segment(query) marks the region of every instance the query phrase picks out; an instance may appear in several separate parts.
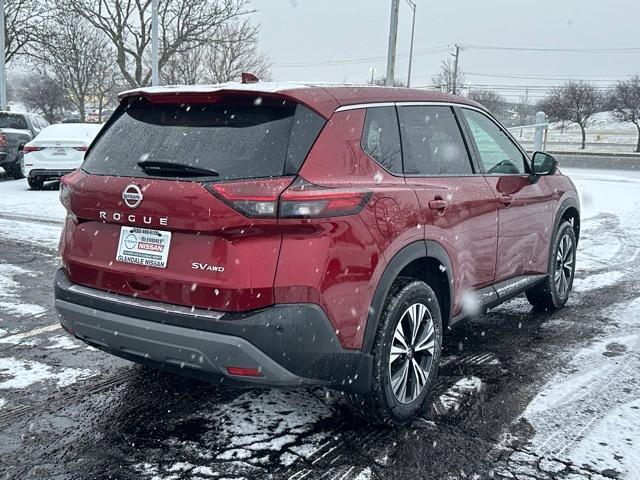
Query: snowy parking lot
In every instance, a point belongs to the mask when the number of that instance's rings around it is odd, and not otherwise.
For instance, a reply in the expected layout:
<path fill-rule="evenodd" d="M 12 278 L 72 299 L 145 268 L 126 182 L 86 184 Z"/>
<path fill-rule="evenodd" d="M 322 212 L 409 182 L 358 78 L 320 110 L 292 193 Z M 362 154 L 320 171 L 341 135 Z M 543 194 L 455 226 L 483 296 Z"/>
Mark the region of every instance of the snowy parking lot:
<path fill-rule="evenodd" d="M 365 426 L 349 414 L 339 393 L 320 389 L 292 391 L 224 388 L 146 369 L 95 350 L 68 336 L 59 326 L 53 309 L 52 275 L 58 265 L 56 248 L 65 213 L 54 186 L 43 191 L 30 191 L 25 181 L 0 177 L 0 473 L 14 479 L 81 478 L 206 479 L 210 478 L 357 479 L 471 478 L 566 479 L 640 478 L 640 375 L 640 171 L 563 169 L 576 183 L 582 198 L 582 227 L 573 295 L 564 309 L 551 314 L 533 312 L 522 296 L 450 332 L 445 339 L 444 358 L 431 412 L 405 429 L 390 430 Z"/>

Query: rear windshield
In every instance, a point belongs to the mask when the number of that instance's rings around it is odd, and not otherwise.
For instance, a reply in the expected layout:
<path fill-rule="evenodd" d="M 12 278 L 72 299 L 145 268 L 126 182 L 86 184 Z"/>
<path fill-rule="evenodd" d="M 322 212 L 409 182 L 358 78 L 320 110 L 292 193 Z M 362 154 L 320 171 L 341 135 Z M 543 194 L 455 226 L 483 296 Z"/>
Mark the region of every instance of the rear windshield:
<path fill-rule="evenodd" d="M 10 114 L 4 113 L 0 113 L 0 128 L 15 129 L 27 130 L 28 128 L 25 118 L 21 115 Z"/>
<path fill-rule="evenodd" d="M 142 177 L 154 175 L 145 173 L 137 164 L 140 160 L 152 160 L 178 163 L 215 170 L 220 176 L 211 179 L 219 180 L 272 177 L 297 173 L 302 163 L 324 123 L 321 117 L 304 106 L 279 100 L 277 104 L 265 105 L 255 100 L 248 104 L 219 105 L 161 105 L 139 100 L 120 108 L 109 127 L 98 139 L 87 155 L 82 168 L 89 174 Z"/>

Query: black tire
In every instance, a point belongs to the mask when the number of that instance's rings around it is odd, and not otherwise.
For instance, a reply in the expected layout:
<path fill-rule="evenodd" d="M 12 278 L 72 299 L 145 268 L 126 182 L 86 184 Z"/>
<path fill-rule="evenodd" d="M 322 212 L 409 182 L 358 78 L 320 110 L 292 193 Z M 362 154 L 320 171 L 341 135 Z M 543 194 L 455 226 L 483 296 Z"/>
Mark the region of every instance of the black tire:
<path fill-rule="evenodd" d="M 527 291 L 526 296 L 531 305 L 541 310 L 554 310 L 562 308 L 568 300 L 573 282 L 575 270 L 577 243 L 573 227 L 569 222 L 565 221 L 559 225 L 555 235 L 549 257 L 548 274 L 546 280 Z"/>
<path fill-rule="evenodd" d="M 16 180 L 24 178 L 22 171 L 20 162 L 21 158 L 22 158 L 20 153 L 15 161 L 9 164 L 5 164 L 4 167 L 5 171 Z"/>
<path fill-rule="evenodd" d="M 13 178 L 17 180 L 25 178 L 25 177 L 22 170 L 22 166 L 23 152 L 19 152 L 16 158 L 15 162 L 12 167 L 12 173 Z"/>
<path fill-rule="evenodd" d="M 373 368 L 371 389 L 367 394 L 347 394 L 348 404 L 355 413 L 369 422 L 392 426 L 406 424 L 422 413 L 431 402 L 431 391 L 436 379 L 442 344 L 442 319 L 438 299 L 432 288 L 424 282 L 405 277 L 399 277 L 391 287 L 382 312 L 371 353 L 373 357 Z M 419 320 L 414 342 L 405 355 L 397 354 L 393 362 L 390 362 L 392 346 L 399 345 L 396 335 L 399 322 L 404 322 L 401 326 L 411 325 L 409 316 L 411 306 L 422 305 L 427 309 Z M 407 370 L 404 383 L 407 402 L 401 401 L 402 393 L 396 393 L 392 385 L 392 371 L 395 367 L 397 373 Z M 428 374 L 426 368 L 418 370 L 412 366 L 417 365 L 428 365 Z M 428 335 L 429 321 L 433 326 L 433 335 Z M 424 347 L 426 340 L 429 345 L 433 344 L 433 351 Z M 421 343 L 421 349 L 413 349 Z"/>
<path fill-rule="evenodd" d="M 30 188 L 30 189 L 35 190 L 41 190 L 43 187 L 44 181 L 41 179 L 28 177 L 27 181 Z"/>

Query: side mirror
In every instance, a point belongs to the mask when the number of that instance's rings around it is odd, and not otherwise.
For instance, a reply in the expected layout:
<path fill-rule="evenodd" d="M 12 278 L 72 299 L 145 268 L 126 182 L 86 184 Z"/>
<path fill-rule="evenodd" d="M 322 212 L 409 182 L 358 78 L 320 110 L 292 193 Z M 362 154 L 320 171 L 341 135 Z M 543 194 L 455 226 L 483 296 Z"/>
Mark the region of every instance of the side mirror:
<path fill-rule="evenodd" d="M 548 175 L 552 175 L 556 172 L 558 163 L 556 159 L 551 155 L 541 151 L 538 151 L 533 154 L 532 163 L 533 174 L 536 176 Z"/>

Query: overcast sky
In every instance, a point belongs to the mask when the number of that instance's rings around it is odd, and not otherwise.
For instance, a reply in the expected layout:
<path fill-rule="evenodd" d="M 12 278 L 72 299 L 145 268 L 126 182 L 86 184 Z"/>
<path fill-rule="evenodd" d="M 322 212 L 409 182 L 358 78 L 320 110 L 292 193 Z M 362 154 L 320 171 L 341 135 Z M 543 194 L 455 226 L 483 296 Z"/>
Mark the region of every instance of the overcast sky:
<path fill-rule="evenodd" d="M 433 53 L 428 51 L 455 43 L 481 46 L 582 49 L 589 48 L 638 48 L 633 53 L 538 52 L 463 48 L 460 59 L 461 70 L 468 73 L 466 80 L 474 88 L 496 85 L 503 95 L 520 96 L 528 84 L 533 100 L 543 94 L 539 87 L 561 83 L 561 79 L 571 76 L 590 80 L 601 86 L 632 74 L 640 74 L 640 0 L 416 0 L 417 8 L 412 86 L 431 85 L 431 75 L 438 70 L 440 62 L 450 54 L 448 48 Z M 252 6 L 257 9 L 256 18 L 261 24 L 261 46 L 273 63 L 272 74 L 274 80 L 318 80 L 336 82 L 365 82 L 370 75 L 370 68 L 376 68 L 376 76 L 383 76 L 385 70 L 391 0 L 254 0 Z M 406 1 L 401 0 L 396 75 L 406 80 L 411 28 L 411 10 Z M 521 78 L 504 78 L 504 74 L 522 77 L 549 77 L 543 79 Z M 336 64 L 336 60 L 354 60 L 358 61 Z"/>

